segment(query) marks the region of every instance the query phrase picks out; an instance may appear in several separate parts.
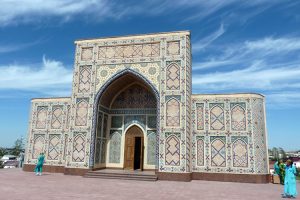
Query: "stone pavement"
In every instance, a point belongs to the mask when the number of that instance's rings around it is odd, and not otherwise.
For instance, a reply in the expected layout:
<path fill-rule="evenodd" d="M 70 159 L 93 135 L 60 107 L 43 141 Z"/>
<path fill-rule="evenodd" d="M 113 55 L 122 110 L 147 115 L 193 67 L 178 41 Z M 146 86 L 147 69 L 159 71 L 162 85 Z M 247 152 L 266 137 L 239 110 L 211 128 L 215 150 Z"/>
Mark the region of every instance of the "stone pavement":
<path fill-rule="evenodd" d="M 108 200 L 144 200 L 148 199 L 155 200 L 165 199 L 170 200 L 182 200 L 186 199 L 191 200 L 251 200 L 274 200 L 281 199 L 281 194 L 284 186 L 271 184 L 257 184 L 235 183 L 226 182 L 204 181 L 181 182 L 163 181 L 151 182 L 124 180 L 99 179 L 85 178 L 78 176 L 73 176 L 58 174 L 44 173 L 43 176 L 36 176 L 30 172 L 24 172 L 19 169 L 0 169 L 0 199 L 19 200 L 76 200 L 80 199 L 85 200 L 99 200 L 103 199 Z M 300 191 L 300 184 L 298 181 L 298 194 Z"/>

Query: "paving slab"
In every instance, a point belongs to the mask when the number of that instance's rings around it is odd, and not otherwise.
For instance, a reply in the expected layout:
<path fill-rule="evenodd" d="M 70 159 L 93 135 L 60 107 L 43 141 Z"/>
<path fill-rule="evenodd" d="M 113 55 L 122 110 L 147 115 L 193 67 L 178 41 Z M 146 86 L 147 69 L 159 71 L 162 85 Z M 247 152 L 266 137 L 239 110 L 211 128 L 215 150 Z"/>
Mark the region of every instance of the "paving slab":
<path fill-rule="evenodd" d="M 281 199 L 281 194 L 284 186 L 276 184 L 259 184 L 237 183 L 226 182 L 206 181 L 176 182 L 172 181 L 164 181 L 148 182 L 128 180 L 116 180 L 104 179 L 84 178 L 80 176 L 73 176 L 55 173 L 45 173 L 41 176 L 35 176 L 35 174 L 30 172 L 24 172 L 20 169 L 0 169 L 0 178 L 1 182 L 0 189 L 0 199 L 19 200 L 97 200 L 161 200 L 211 200 L 274 200 Z M 300 193 L 300 184 L 298 181 L 297 188 Z"/>

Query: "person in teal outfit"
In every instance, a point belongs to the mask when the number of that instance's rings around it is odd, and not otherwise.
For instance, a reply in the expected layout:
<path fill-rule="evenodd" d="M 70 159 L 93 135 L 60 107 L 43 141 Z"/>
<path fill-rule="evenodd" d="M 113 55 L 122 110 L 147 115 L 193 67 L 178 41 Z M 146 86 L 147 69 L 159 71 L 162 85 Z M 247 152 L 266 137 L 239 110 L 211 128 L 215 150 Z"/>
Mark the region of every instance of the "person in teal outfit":
<path fill-rule="evenodd" d="M 297 194 L 296 181 L 296 169 L 291 160 L 287 160 L 287 162 L 285 170 L 284 188 L 284 192 L 283 197 L 286 198 L 296 198 Z"/>
<path fill-rule="evenodd" d="M 276 161 L 274 165 L 274 170 L 275 174 L 280 175 L 279 161 Z"/>
<path fill-rule="evenodd" d="M 42 169 L 44 162 L 45 158 L 44 153 L 40 153 L 40 154 L 37 160 L 37 164 L 35 168 L 35 171 L 36 175 L 40 175 L 41 177 L 42 173 Z"/>
<path fill-rule="evenodd" d="M 285 174 L 285 170 L 286 166 L 283 161 L 284 160 L 279 160 L 278 164 L 279 168 L 279 174 L 280 180 L 280 184 L 284 185 Z"/>

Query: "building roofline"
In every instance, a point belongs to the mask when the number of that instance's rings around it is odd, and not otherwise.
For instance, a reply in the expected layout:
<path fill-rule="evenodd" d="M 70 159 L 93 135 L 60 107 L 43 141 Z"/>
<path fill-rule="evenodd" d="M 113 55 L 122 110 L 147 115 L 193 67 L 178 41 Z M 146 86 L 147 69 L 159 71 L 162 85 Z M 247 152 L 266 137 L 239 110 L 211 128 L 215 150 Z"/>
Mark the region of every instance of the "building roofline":
<path fill-rule="evenodd" d="M 41 100 L 54 99 L 71 99 L 71 97 L 44 97 L 40 98 L 31 98 L 31 101 L 37 100 Z"/>
<path fill-rule="evenodd" d="M 241 95 L 252 96 L 259 96 L 265 98 L 265 95 L 258 93 L 229 93 L 213 94 L 196 94 L 192 93 L 192 96 L 227 96 L 225 95 L 232 96 L 237 96 Z"/>
<path fill-rule="evenodd" d="M 149 36 L 147 37 L 155 36 L 159 36 L 177 34 L 185 34 L 190 35 L 190 31 L 188 30 L 184 30 L 180 31 L 164 32 L 155 33 L 137 34 L 125 35 L 119 36 L 112 36 L 104 37 L 94 38 L 90 38 L 76 39 L 74 43 L 76 44 L 89 41 L 98 41 L 110 39 L 122 39 L 134 37 L 139 38 L 137 37 L 142 37 Z"/>

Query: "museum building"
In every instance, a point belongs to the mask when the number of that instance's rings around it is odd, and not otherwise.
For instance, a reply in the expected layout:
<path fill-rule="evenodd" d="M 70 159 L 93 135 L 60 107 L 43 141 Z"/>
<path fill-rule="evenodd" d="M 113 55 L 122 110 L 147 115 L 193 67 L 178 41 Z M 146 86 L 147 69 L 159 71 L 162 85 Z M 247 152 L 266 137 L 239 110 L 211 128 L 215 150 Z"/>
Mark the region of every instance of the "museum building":
<path fill-rule="evenodd" d="M 234 94 L 192 94 L 192 81 L 191 36 L 189 31 L 174 32 L 80 40 L 75 41 L 75 59 L 71 97 L 51 98 L 38 98 L 32 99 L 24 171 L 33 171 L 40 151 L 46 154 L 45 171 L 56 172 L 73 175 L 84 175 L 89 172 L 104 169 L 145 171 L 153 171 L 159 180 L 176 180 L 180 181 L 201 180 L 212 180 L 242 182 L 265 183 L 269 181 L 265 100 L 264 96 L 252 93 Z"/>

